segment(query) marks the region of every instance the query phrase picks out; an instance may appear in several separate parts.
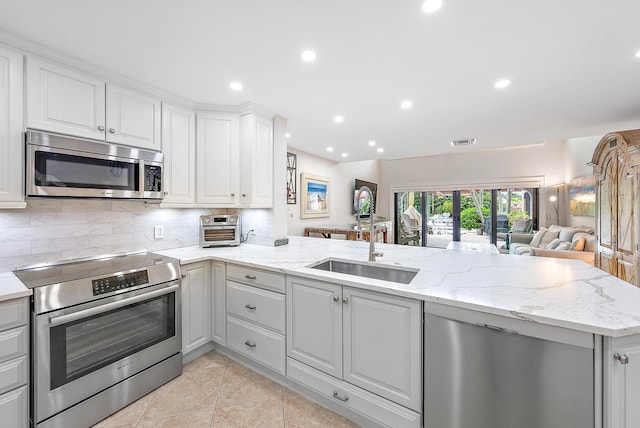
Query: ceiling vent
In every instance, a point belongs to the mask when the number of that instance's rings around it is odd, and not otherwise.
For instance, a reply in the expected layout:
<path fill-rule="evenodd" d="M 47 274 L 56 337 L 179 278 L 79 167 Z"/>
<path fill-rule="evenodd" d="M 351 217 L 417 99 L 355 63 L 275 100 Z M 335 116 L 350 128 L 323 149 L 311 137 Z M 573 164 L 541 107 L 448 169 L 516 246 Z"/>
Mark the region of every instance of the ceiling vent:
<path fill-rule="evenodd" d="M 450 143 L 452 147 L 467 146 L 471 145 L 476 144 L 477 140 L 476 138 L 468 138 L 470 139 L 452 140 Z"/>

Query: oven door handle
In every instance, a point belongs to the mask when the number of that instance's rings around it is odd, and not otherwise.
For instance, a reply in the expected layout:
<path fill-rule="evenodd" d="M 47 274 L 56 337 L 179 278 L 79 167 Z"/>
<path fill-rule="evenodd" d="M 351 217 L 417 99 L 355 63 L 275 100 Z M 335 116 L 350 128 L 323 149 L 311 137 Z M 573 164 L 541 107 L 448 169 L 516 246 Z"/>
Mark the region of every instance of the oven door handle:
<path fill-rule="evenodd" d="M 68 314 L 50 318 L 49 322 L 50 326 L 55 326 L 71 322 L 109 311 L 156 297 L 173 292 L 179 288 L 179 283 L 171 286 L 136 296 L 109 303 L 95 307 Z"/>

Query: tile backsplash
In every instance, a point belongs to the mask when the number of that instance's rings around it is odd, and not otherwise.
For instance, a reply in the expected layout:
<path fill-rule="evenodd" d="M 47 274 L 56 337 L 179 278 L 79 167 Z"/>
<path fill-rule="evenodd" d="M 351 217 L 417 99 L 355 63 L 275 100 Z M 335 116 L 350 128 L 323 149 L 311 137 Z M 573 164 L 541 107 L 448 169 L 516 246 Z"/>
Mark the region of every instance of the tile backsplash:
<path fill-rule="evenodd" d="M 228 210 L 194 209 L 173 209 L 161 208 L 156 204 L 134 201 L 63 199 L 46 199 L 28 198 L 26 210 L 0 210 L 0 272 L 13 270 L 18 266 L 42 262 L 104 254 L 143 250 L 155 251 L 199 244 L 199 216 L 203 214 L 226 213 Z M 154 239 L 154 225 L 164 227 L 164 239 Z"/>

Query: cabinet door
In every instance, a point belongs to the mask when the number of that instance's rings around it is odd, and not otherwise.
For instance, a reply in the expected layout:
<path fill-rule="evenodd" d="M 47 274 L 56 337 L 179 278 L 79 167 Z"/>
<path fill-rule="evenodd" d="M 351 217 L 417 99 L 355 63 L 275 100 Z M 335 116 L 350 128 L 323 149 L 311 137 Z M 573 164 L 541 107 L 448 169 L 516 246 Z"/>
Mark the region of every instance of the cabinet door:
<path fill-rule="evenodd" d="M 29 426 L 29 400 L 28 387 L 24 386 L 20 388 L 1 395 L 0 396 L 0 419 L 2 422 L 2 426 L 21 428 L 25 428 Z"/>
<path fill-rule="evenodd" d="M 77 71 L 29 57 L 27 61 L 27 69 L 26 76 L 27 128 L 37 129 L 102 140 L 105 138 L 105 81 Z"/>
<path fill-rule="evenodd" d="M 226 265 L 222 262 L 212 262 L 212 302 L 211 306 L 212 310 L 212 340 L 217 343 L 226 346 Z"/>
<path fill-rule="evenodd" d="M 106 139 L 110 142 L 157 150 L 161 150 L 161 102 L 158 98 L 133 90 L 115 85 L 109 83 L 106 90 L 106 99 L 107 103 L 106 114 L 107 130 Z"/>
<path fill-rule="evenodd" d="M 252 140 L 251 153 L 252 166 L 251 171 L 251 206 L 265 208 L 272 207 L 273 203 L 273 125 L 272 121 L 264 119 L 259 116 L 255 116 L 253 129 L 254 137 Z"/>
<path fill-rule="evenodd" d="M 182 270 L 184 277 L 182 280 L 182 349 L 184 354 L 194 350 L 210 341 L 211 337 L 210 329 L 211 325 L 209 305 L 210 304 L 209 289 L 209 262 L 202 262 L 183 266 Z"/>
<path fill-rule="evenodd" d="M 308 365 L 338 378 L 342 378 L 342 286 L 334 284 L 294 277 L 287 277 L 287 355 Z"/>
<path fill-rule="evenodd" d="M 23 170 L 24 166 L 23 143 L 23 58 L 21 54 L 11 50 L 0 47 L 0 208 L 24 208 Z"/>
<path fill-rule="evenodd" d="M 640 408 L 637 403 L 637 398 L 640 394 L 640 336 L 630 336 L 612 340 L 612 347 L 605 344 L 604 361 L 605 372 L 604 381 L 605 385 L 604 398 L 604 416 L 605 421 L 604 428 L 634 428 L 640 426 Z"/>
<path fill-rule="evenodd" d="M 343 307 L 344 337 L 344 380 L 419 412 L 422 407 L 421 393 L 422 365 L 422 305 L 421 301 L 345 287 L 343 291 L 344 303 Z"/>
<path fill-rule="evenodd" d="M 239 120 L 238 115 L 226 113 L 197 114 L 197 180 L 196 184 L 197 192 L 196 201 L 200 204 L 210 204 L 224 206 L 236 206 L 239 202 L 239 146 L 238 142 Z"/>
<path fill-rule="evenodd" d="M 190 205 L 195 203 L 195 112 L 165 103 L 162 109 L 162 150 L 164 154 L 164 168 L 163 175 L 165 194 L 162 205 Z"/>

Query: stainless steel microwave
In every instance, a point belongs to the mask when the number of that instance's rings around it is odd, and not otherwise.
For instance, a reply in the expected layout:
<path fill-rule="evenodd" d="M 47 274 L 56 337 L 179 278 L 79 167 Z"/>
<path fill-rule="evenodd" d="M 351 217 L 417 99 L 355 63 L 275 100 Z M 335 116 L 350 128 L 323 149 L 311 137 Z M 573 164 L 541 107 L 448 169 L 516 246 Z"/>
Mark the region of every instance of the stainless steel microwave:
<path fill-rule="evenodd" d="M 160 152 L 61 135 L 29 130 L 26 133 L 26 196 L 33 196 L 109 198 L 154 200 L 163 198 L 163 154 Z"/>

